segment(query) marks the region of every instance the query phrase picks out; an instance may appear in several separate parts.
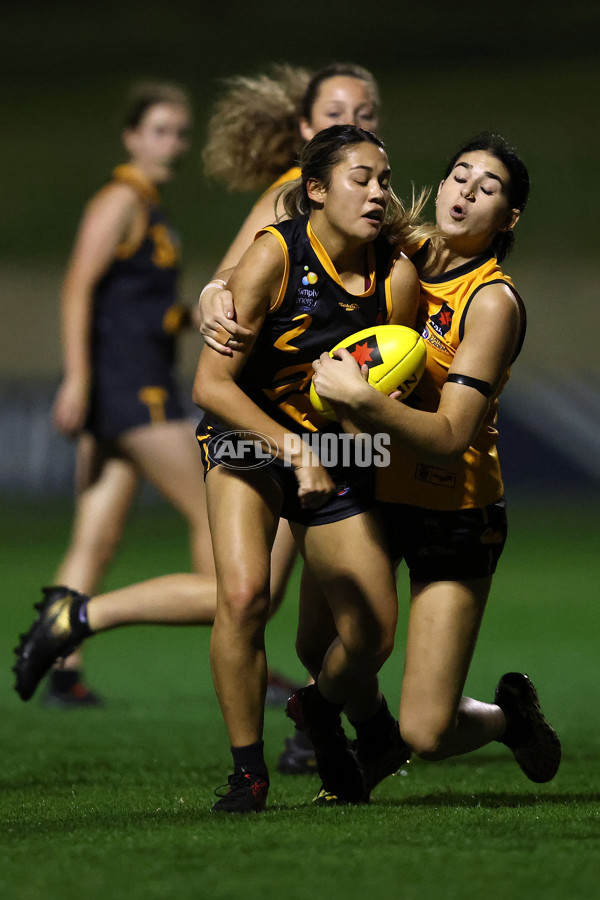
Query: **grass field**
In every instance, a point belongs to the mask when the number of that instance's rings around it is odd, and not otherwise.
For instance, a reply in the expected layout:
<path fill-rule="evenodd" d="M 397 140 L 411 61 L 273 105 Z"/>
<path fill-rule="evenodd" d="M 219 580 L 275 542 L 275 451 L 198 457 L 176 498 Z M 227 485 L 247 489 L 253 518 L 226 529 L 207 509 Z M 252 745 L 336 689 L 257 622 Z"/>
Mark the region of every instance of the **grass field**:
<path fill-rule="evenodd" d="M 0 651 L 5 674 L 0 691 L 2 734 L 0 896 L 13 900 L 125 898 L 278 898 L 341 897 L 448 898 L 546 898 L 595 898 L 600 893 L 600 688 L 598 682 L 598 517 L 591 504 L 538 504 L 514 502 L 511 536 L 497 578 L 468 685 L 469 693 L 490 700 L 499 674 L 512 669 L 527 670 L 538 686 L 545 707 L 563 740 L 564 760 L 555 782 L 540 787 L 527 781 L 503 746 L 495 745 L 469 757 L 432 764 L 417 761 L 378 788 L 369 808 L 316 809 L 309 803 L 318 785 L 316 779 L 273 775 L 268 813 L 258 816 L 223 818 L 209 814 L 213 789 L 225 780 L 230 767 L 226 737 L 210 684 L 207 629 L 131 629 L 109 633 L 89 643 L 86 656 L 89 679 L 108 699 L 104 710 L 62 713 L 42 709 L 36 698 L 25 706 L 11 690 L 10 659 L 18 631 L 27 625 L 39 588 L 51 575 L 67 536 L 68 510 L 44 506 L 4 507 L 1 526 L 2 616 Z M 185 535 L 180 522 L 160 506 L 139 506 L 109 580 L 111 586 L 186 567 Z M 293 653 L 294 584 L 287 602 L 268 630 L 270 661 L 290 674 L 302 675 Z M 281 709 L 268 709 L 266 725 L 267 756 L 272 768 L 289 728 Z M 391 705 L 398 704 L 405 606 L 403 602 L 397 650 L 381 675 Z"/>

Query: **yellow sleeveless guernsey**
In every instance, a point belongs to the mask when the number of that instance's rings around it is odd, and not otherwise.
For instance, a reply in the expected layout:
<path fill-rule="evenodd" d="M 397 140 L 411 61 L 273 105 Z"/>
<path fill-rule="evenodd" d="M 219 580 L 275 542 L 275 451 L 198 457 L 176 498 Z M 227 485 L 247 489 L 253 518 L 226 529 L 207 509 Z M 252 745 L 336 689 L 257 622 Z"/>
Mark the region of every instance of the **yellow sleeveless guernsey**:
<path fill-rule="evenodd" d="M 398 445 L 390 447 L 391 459 L 389 467 L 377 469 L 377 495 L 379 500 L 412 505 L 434 510 L 452 510 L 483 507 L 500 499 L 504 492 L 497 452 L 498 431 L 495 427 L 499 395 L 510 375 L 507 371 L 496 393 L 491 397 L 487 414 L 475 439 L 462 458 L 444 468 L 427 463 Z M 524 306 L 509 277 L 502 273 L 495 256 L 483 256 L 431 280 L 421 280 L 419 323 L 418 327 L 427 345 L 427 363 L 422 379 L 407 402 L 410 406 L 426 411 L 435 412 L 455 354 L 463 335 L 466 317 L 471 301 L 482 287 L 496 283 L 506 284 L 513 291 L 521 309 L 521 336 L 518 346 L 519 351 L 523 340 L 526 322 Z"/>
<path fill-rule="evenodd" d="M 272 183 L 263 193 L 259 199 L 268 194 L 275 189 L 283 186 L 284 185 L 301 177 L 301 167 L 291 167 Z"/>

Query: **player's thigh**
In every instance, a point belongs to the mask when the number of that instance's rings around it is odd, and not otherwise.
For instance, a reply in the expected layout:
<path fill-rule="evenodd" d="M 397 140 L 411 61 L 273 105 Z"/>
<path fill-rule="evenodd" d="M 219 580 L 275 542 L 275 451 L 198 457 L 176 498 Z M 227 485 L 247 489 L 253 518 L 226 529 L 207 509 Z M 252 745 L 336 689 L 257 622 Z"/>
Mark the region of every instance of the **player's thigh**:
<path fill-rule="evenodd" d="M 416 725 L 440 733 L 453 727 L 476 643 L 491 583 L 491 577 L 463 582 L 441 581 L 412 585 L 404 674 L 402 686 L 401 718 L 407 731 Z"/>
<path fill-rule="evenodd" d="M 298 550 L 288 523 L 286 519 L 280 519 L 271 557 L 271 615 L 278 609 L 285 595 L 288 582 L 298 555 Z"/>
<path fill-rule="evenodd" d="M 394 577 L 383 534 L 377 517 L 372 513 L 366 512 L 327 524 L 305 528 L 294 526 L 293 532 L 312 574 L 326 595 L 339 631 L 345 621 L 351 620 L 355 623 L 357 615 L 367 623 L 370 619 L 377 628 L 384 628 L 388 633 L 395 630 L 397 615 L 397 597 Z"/>
<path fill-rule="evenodd" d="M 279 520 L 281 504 L 281 492 L 277 484 L 261 470 L 243 473 L 221 466 L 214 466 L 207 475 L 206 483 L 208 512 L 219 590 L 227 593 L 244 592 L 251 594 L 258 592 L 269 594 L 270 580 L 270 558 Z"/>
<path fill-rule="evenodd" d="M 136 465 L 143 476 L 150 482 L 189 519 L 205 515 L 205 494 L 202 464 L 192 424 L 186 420 L 178 420 L 132 429 L 120 438 L 119 444 L 127 455 Z"/>
<path fill-rule="evenodd" d="M 117 454 L 110 446 L 97 441 L 93 436 L 84 433 L 78 441 L 76 457 L 76 507 L 74 532 L 76 537 L 92 541 L 101 539 L 114 542 L 121 533 L 139 484 L 139 477 L 135 466 L 127 459 Z"/>
<path fill-rule="evenodd" d="M 307 565 L 305 564 L 302 571 L 299 604 L 298 626 L 296 644 L 298 656 L 313 677 L 317 676 L 322 667 L 323 660 L 327 651 L 337 635 L 336 624 L 326 596 Z"/>

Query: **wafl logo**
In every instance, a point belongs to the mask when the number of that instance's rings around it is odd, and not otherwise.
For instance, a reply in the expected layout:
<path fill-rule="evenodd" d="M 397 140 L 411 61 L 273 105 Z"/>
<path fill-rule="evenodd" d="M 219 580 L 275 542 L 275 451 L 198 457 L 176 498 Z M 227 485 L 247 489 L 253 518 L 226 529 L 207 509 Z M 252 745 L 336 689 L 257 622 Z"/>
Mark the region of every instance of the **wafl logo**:
<path fill-rule="evenodd" d="M 454 310 L 444 301 L 438 313 L 430 317 L 431 324 L 434 330 L 441 336 L 445 336 L 451 327 Z"/>
<path fill-rule="evenodd" d="M 312 287 L 318 283 L 318 278 L 317 274 L 311 271 L 308 266 L 304 266 L 304 275 L 301 282 L 303 286 L 297 291 L 297 301 L 300 308 L 305 311 L 312 311 L 317 305 L 319 293 L 317 289 Z"/>
<path fill-rule="evenodd" d="M 359 366 L 366 365 L 370 368 L 382 364 L 382 358 L 376 336 L 372 336 L 347 347 L 348 352 L 355 358 Z"/>

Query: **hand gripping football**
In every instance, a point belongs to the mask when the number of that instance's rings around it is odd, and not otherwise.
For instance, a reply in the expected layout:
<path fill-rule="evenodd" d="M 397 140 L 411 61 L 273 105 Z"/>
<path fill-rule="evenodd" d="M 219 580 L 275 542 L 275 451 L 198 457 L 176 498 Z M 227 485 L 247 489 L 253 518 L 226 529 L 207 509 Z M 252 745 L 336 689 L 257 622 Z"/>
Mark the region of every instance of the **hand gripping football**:
<path fill-rule="evenodd" d="M 417 384 L 425 368 L 426 360 L 426 344 L 415 330 L 404 326 L 392 325 L 381 325 L 368 328 L 349 336 L 339 343 L 328 353 L 332 357 L 335 350 L 345 348 L 356 360 L 359 365 L 365 364 L 369 367 L 368 383 L 381 392 L 387 395 L 395 391 L 401 391 L 403 400 L 409 395 Z M 314 408 L 322 415 L 335 420 L 335 414 L 328 402 L 318 396 L 313 383 L 310 385 L 310 400 Z"/>

